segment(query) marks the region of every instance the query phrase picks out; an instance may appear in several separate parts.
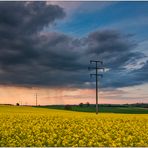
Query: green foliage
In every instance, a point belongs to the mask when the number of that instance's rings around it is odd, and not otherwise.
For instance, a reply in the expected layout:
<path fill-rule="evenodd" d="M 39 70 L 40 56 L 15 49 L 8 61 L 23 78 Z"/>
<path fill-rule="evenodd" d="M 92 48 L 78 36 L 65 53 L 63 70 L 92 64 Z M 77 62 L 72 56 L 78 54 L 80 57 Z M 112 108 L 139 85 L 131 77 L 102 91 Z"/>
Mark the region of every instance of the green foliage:
<path fill-rule="evenodd" d="M 64 108 L 66 110 L 71 110 L 72 109 L 71 105 L 65 105 Z"/>
<path fill-rule="evenodd" d="M 89 107 L 90 105 L 90 103 L 88 102 L 86 102 L 86 106 Z"/>
<path fill-rule="evenodd" d="M 81 103 L 80 102 L 79 107 L 83 107 L 83 103 Z"/>
<path fill-rule="evenodd" d="M 146 108 L 137 107 L 123 106 L 122 107 L 118 106 L 110 107 L 112 106 L 105 106 L 99 105 L 99 112 L 102 113 L 119 113 L 134 114 L 148 114 L 148 109 Z M 94 112 L 96 111 L 96 107 L 97 106 L 93 105 L 90 104 L 88 108 L 87 104 L 83 104 L 83 107 L 82 107 L 78 105 L 72 105 L 70 109 L 71 111 L 86 112 Z M 65 109 L 63 105 L 54 105 L 52 106 L 39 106 L 42 108 L 57 109 L 63 110 Z"/>

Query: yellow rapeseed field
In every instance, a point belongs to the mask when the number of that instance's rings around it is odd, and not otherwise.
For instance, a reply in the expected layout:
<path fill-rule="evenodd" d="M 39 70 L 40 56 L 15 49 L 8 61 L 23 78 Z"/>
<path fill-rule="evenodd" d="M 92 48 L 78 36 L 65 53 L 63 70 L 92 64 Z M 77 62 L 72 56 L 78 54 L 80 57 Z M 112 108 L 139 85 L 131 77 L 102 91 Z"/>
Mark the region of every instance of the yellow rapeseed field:
<path fill-rule="evenodd" d="M 138 146 L 136 147 L 144 146 L 148 146 L 148 115 L 144 115 L 116 114 L 102 113 L 98 115 L 94 113 L 84 113 L 68 111 L 55 110 L 34 108 L 30 107 L 12 107 L 0 106 L 0 146 L 3 147 L 16 147 L 20 146 L 24 147 L 35 146 L 63 146 L 69 147 L 76 146 L 74 147 L 81 146 L 87 147 L 108 146 Z"/>

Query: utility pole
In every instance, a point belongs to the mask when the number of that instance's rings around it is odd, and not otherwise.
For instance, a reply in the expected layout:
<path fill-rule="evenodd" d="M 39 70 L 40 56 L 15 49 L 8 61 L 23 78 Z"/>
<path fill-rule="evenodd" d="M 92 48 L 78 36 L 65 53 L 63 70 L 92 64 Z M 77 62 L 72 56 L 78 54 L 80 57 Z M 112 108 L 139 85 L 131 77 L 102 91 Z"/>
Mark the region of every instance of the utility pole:
<path fill-rule="evenodd" d="M 36 94 L 36 107 L 37 105 L 37 92 Z"/>
<path fill-rule="evenodd" d="M 98 74 L 98 69 L 101 70 L 105 71 L 104 70 L 104 67 L 101 67 L 103 66 L 103 62 L 102 61 L 94 60 L 90 60 L 90 64 L 95 63 L 95 67 L 88 67 L 89 70 L 95 70 L 95 74 L 90 74 L 90 77 L 95 76 L 96 78 L 96 114 L 98 114 L 98 77 L 103 77 L 103 75 L 102 74 Z M 101 66 L 99 67 L 99 62 Z"/>
<path fill-rule="evenodd" d="M 22 107 L 22 101 L 21 99 L 20 104 Z"/>

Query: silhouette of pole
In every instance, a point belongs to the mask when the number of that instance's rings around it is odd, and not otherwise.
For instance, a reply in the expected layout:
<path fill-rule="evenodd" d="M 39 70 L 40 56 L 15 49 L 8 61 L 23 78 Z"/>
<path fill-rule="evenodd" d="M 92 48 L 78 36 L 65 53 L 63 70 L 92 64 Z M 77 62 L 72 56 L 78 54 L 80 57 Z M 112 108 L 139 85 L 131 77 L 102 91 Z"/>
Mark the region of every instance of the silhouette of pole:
<path fill-rule="evenodd" d="M 98 96 L 99 98 L 98 91 L 98 76 L 103 77 L 103 75 L 102 74 L 98 74 L 98 69 L 104 70 L 104 67 L 102 67 L 103 63 L 102 61 L 90 60 L 90 64 L 95 63 L 95 67 L 88 67 L 89 70 L 95 70 L 95 74 L 90 74 L 91 77 L 94 76 L 96 77 L 96 113 L 97 115 L 99 110 L 98 107 Z M 101 65 L 101 67 L 99 67 L 98 63 L 102 64 Z"/>
<path fill-rule="evenodd" d="M 36 107 L 37 105 L 37 92 L 36 94 Z"/>
<path fill-rule="evenodd" d="M 98 114 L 98 75 L 97 77 L 98 74 L 97 66 L 98 68 L 97 64 L 98 65 L 96 61 L 96 114 Z"/>

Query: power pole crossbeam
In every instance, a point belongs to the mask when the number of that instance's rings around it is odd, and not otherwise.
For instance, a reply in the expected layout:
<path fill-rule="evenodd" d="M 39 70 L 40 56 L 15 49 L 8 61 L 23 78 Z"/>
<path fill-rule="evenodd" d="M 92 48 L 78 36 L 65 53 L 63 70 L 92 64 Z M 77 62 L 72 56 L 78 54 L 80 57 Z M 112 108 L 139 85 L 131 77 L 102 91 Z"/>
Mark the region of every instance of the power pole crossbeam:
<path fill-rule="evenodd" d="M 103 62 L 102 61 L 94 60 L 90 60 L 90 64 L 94 62 L 95 63 L 101 63 L 103 66 Z"/>
<path fill-rule="evenodd" d="M 102 78 L 104 76 L 101 74 L 97 74 L 98 75 L 97 76 Z M 90 73 L 90 77 L 95 76 L 96 76 L 96 74 L 91 74 Z"/>
<path fill-rule="evenodd" d="M 95 70 L 95 74 L 90 74 L 91 77 L 94 76 L 96 77 L 96 114 L 98 114 L 98 109 L 99 111 L 98 106 L 98 76 L 103 77 L 103 75 L 102 74 L 98 74 L 98 69 L 100 69 L 104 71 L 104 67 L 100 66 L 102 67 L 98 67 L 99 65 L 98 64 L 99 62 L 102 66 L 103 64 L 103 62 L 101 61 L 94 60 L 90 60 L 90 64 L 95 63 L 95 67 L 88 67 L 89 70 Z"/>
<path fill-rule="evenodd" d="M 89 70 L 94 69 L 99 69 L 104 70 L 104 67 L 88 67 Z"/>

